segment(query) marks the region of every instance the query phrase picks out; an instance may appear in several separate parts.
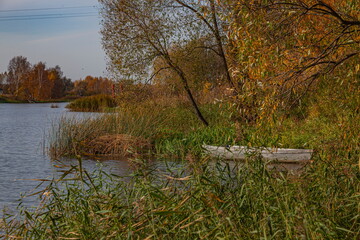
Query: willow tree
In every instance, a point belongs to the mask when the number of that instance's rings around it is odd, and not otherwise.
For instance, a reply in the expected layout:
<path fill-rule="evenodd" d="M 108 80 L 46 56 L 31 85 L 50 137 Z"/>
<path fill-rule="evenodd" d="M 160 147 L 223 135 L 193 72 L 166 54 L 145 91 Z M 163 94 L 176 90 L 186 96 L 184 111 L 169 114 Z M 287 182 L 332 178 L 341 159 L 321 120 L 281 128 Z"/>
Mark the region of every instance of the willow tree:
<path fill-rule="evenodd" d="M 111 72 L 115 74 L 118 78 L 129 78 L 144 81 L 162 70 L 169 69 L 175 73 L 181 81 L 181 84 L 194 108 L 197 116 L 206 126 L 208 123 L 201 112 L 189 86 L 189 82 L 188 77 L 178 63 L 178 60 L 173 58 L 170 53 L 170 49 L 176 46 L 181 46 L 185 45 L 190 41 L 201 38 L 206 32 L 201 26 L 201 21 L 192 14 L 188 9 L 180 8 L 178 4 L 172 0 L 98 0 L 101 4 L 102 15 L 103 19 L 102 24 L 103 46 L 109 59 L 109 67 Z M 152 66 L 156 58 L 160 58 L 167 64 L 162 68 L 157 72 L 151 72 Z"/>
<path fill-rule="evenodd" d="M 201 48 L 197 46 L 205 46 L 210 45 L 202 39 L 197 39 L 180 48 L 176 47 L 170 49 L 170 55 L 180 66 L 188 77 L 189 81 L 189 85 L 194 92 L 195 96 L 210 86 L 215 86 L 222 82 L 226 83 L 226 74 L 223 69 L 223 63 L 221 57 L 212 50 L 207 48 Z M 173 93 L 180 93 L 182 90 L 178 83 L 181 81 L 177 75 L 170 69 L 165 69 L 154 76 L 153 83 L 164 86 Z M 162 58 L 157 58 L 154 62 L 153 66 L 154 72 L 158 72 L 161 69 L 165 68 L 167 65 Z M 185 56 L 183 52 L 187 53 Z"/>
<path fill-rule="evenodd" d="M 196 17 L 200 20 L 204 28 L 208 31 L 210 39 L 212 39 L 214 43 L 212 47 L 206 46 L 211 49 L 220 57 L 222 64 L 222 70 L 224 71 L 225 75 L 227 81 L 234 90 L 238 93 L 241 86 L 241 82 L 239 86 L 233 82 L 230 71 L 226 50 L 227 46 L 226 33 L 225 29 L 228 24 L 224 17 L 232 12 L 233 4 L 225 1 L 207 0 L 200 0 L 196 1 L 190 0 L 173 0 L 177 3 L 192 13 Z"/>
<path fill-rule="evenodd" d="M 244 94 L 239 96 L 239 110 L 246 111 L 245 117 L 255 118 L 268 115 L 280 108 L 289 110 L 300 107 L 305 97 L 316 90 L 319 82 L 326 77 L 338 75 L 339 78 L 344 79 L 344 74 L 353 74 L 360 56 L 360 20 L 359 9 L 360 5 L 358 0 L 262 0 L 255 1 L 239 0 L 223 0 L 225 2 L 234 6 L 232 12 L 226 17 L 229 23 L 229 41 L 232 48 L 231 53 L 236 60 L 234 72 L 238 80 L 243 82 Z"/>

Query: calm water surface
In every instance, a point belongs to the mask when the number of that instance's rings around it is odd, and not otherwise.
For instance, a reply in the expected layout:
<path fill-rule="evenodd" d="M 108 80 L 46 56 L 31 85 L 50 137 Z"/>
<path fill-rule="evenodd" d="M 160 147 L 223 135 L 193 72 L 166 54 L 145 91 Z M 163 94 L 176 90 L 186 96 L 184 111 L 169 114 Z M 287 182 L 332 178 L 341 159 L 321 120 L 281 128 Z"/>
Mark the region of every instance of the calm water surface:
<path fill-rule="evenodd" d="M 52 123 L 56 122 L 61 116 L 72 116 L 83 117 L 89 114 L 84 113 L 74 113 L 68 112 L 65 108 L 66 103 L 62 103 L 58 104 L 59 108 L 52 108 L 50 103 L 44 104 L 0 104 L 0 209 L 7 208 L 13 209 L 17 206 L 21 193 L 27 193 L 34 189 L 40 182 L 28 180 L 29 179 L 52 179 L 56 174 L 57 169 L 52 166 L 54 164 L 44 152 L 45 140 Z M 103 162 L 104 168 L 117 174 L 122 175 L 128 174 L 128 165 L 126 161 L 109 161 Z M 27 206 L 32 206 L 37 204 L 37 197 L 28 197 L 23 199 L 23 203 Z M 96 168 L 98 162 L 87 160 L 83 164 L 88 170 L 92 170 Z M 69 159 L 68 164 L 73 164 L 76 162 Z"/>

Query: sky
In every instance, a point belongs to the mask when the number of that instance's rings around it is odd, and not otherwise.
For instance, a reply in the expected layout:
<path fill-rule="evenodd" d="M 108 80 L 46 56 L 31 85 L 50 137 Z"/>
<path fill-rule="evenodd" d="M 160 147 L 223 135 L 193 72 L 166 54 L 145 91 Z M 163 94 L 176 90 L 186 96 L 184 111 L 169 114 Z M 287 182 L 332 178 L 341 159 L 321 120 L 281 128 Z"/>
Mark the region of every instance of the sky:
<path fill-rule="evenodd" d="M 75 81 L 88 75 L 97 76 L 106 76 L 106 65 L 105 54 L 101 46 L 100 21 L 98 10 L 99 5 L 97 0 L 0 0 L 0 73 L 6 71 L 10 60 L 16 56 L 26 56 L 31 64 L 35 64 L 41 61 L 46 63 L 47 67 L 60 66 L 65 76 Z"/>

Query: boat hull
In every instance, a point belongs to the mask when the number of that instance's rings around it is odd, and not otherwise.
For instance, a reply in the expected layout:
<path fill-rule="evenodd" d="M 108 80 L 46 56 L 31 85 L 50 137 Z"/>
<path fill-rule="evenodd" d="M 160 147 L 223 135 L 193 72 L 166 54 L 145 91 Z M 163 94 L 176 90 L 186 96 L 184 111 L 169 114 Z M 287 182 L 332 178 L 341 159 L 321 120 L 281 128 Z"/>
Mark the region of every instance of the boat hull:
<path fill-rule="evenodd" d="M 262 156 L 264 160 L 275 161 L 282 163 L 298 163 L 310 161 L 314 150 L 308 149 L 293 149 L 277 148 L 273 149 L 261 148 L 253 148 L 242 146 L 236 146 L 224 147 L 218 146 L 204 145 L 202 146 L 206 153 L 213 157 L 225 159 L 245 159 L 250 156 L 258 154 Z"/>

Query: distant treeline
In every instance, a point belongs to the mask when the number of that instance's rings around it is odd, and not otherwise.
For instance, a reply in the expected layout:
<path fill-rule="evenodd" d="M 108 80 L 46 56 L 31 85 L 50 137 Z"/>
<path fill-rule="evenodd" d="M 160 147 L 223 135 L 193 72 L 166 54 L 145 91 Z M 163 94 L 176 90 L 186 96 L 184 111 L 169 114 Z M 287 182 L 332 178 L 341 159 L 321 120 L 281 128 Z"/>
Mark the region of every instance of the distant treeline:
<path fill-rule="evenodd" d="M 74 83 L 74 87 L 70 92 L 70 94 L 78 96 L 88 96 L 100 94 L 106 94 L 108 95 L 112 94 L 113 89 L 114 81 L 111 80 L 107 78 L 101 77 L 96 77 L 88 76 L 84 79 L 76 80 Z"/>
<path fill-rule="evenodd" d="M 74 82 L 63 74 L 63 73 L 59 65 L 51 68 L 47 67 L 43 61 L 33 65 L 29 63 L 26 57 L 18 56 L 11 59 L 8 66 L 7 72 L 0 73 L 0 93 L 10 96 L 18 100 L 27 101 L 40 101 L 64 98 L 65 97 L 74 97 L 87 96 L 95 94 L 111 94 L 113 82 L 107 78 L 87 76 L 84 80 L 81 79 Z"/>

